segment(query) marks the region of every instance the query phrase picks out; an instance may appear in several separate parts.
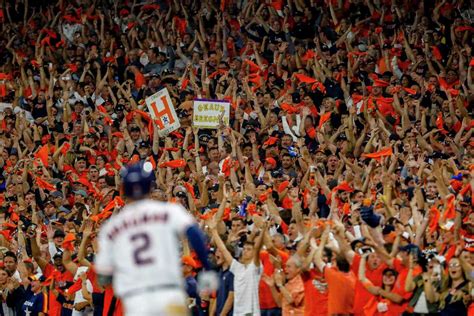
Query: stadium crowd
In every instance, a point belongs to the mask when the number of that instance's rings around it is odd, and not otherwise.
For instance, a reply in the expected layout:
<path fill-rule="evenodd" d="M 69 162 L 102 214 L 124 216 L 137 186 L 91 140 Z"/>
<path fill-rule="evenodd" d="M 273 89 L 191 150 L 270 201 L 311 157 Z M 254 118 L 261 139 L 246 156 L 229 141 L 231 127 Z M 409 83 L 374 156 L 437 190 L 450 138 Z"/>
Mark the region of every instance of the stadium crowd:
<path fill-rule="evenodd" d="M 156 182 L 151 198 L 184 205 L 208 234 L 212 258 L 222 282 L 215 294 L 198 291 L 196 279 L 201 266 L 184 239 L 182 260 L 190 313 L 199 315 L 474 315 L 472 301 L 474 270 L 474 219 L 472 194 L 474 189 L 473 55 L 474 11 L 470 0 L 244 0 L 162 1 L 62 0 L 56 1 L 2 0 L 0 10 L 0 197 L 2 225 L 0 233 L 0 315 L 121 315 L 123 311 L 111 288 L 98 285 L 93 267 L 99 228 L 128 201 L 120 193 L 120 170 L 124 165 L 147 160 L 155 166 Z M 143 99 L 166 87 L 181 123 L 181 128 L 161 138 Z M 193 99 L 229 100 L 231 106 L 229 124 L 213 129 L 193 128 Z"/>

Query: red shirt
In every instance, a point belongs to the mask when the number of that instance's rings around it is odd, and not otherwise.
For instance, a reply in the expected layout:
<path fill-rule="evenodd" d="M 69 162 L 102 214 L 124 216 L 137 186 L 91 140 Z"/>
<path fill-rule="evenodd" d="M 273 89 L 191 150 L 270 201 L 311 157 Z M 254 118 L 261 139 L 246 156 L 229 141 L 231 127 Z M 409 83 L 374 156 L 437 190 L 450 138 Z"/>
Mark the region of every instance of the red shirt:
<path fill-rule="evenodd" d="M 364 315 L 364 307 L 367 303 L 373 296 L 364 286 L 357 278 L 355 287 L 354 306 L 354 315 Z M 371 281 L 374 286 L 382 286 L 383 271 L 388 267 L 385 263 L 381 263 L 375 270 L 371 270 L 368 264 L 366 264 L 366 278 Z M 351 269 L 355 275 L 358 275 L 359 268 L 361 259 L 361 255 L 355 254 L 351 267 Z"/>

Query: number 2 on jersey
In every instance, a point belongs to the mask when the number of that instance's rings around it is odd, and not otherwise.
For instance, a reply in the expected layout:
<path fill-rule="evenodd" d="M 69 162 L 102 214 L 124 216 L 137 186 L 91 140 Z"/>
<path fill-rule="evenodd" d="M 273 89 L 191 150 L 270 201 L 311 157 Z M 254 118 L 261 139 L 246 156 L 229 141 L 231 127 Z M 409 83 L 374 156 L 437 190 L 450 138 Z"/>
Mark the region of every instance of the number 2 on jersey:
<path fill-rule="evenodd" d="M 154 262 L 154 258 L 150 256 L 146 256 L 145 252 L 150 248 L 151 243 L 150 236 L 146 233 L 141 232 L 143 233 L 138 233 L 131 236 L 130 239 L 132 243 L 135 247 L 133 254 L 134 260 L 137 265 L 145 265 L 150 264 Z"/>

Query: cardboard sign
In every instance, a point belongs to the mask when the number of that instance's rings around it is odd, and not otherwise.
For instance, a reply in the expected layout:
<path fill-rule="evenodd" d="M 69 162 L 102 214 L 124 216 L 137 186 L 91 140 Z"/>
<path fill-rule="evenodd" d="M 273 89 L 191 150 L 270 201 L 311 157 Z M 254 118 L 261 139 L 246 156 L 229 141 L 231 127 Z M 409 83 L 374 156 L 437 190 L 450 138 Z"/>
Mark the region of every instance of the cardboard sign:
<path fill-rule="evenodd" d="M 149 97 L 145 100 L 151 116 L 154 122 L 158 126 L 160 138 L 166 135 L 180 127 L 179 119 L 175 111 L 172 101 L 166 88 L 164 88 L 153 95 Z"/>
<path fill-rule="evenodd" d="M 228 101 L 218 100 L 209 100 L 200 99 L 194 100 L 193 113 L 193 125 L 200 128 L 216 129 L 218 128 L 220 119 L 223 113 L 222 119 L 225 126 L 229 126 L 230 110 L 230 104 Z"/>

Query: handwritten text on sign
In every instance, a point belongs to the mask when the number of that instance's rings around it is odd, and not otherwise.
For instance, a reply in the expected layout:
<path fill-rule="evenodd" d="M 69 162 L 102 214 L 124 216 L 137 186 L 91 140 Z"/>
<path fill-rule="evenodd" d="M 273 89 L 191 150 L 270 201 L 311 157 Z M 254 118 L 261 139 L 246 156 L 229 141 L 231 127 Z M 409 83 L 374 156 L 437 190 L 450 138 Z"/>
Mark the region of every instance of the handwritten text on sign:
<path fill-rule="evenodd" d="M 153 120 L 158 127 L 159 131 L 159 135 L 162 137 L 179 128 L 180 126 L 179 118 L 178 117 L 173 106 L 171 99 L 168 92 L 166 88 L 164 88 L 153 95 L 149 97 L 145 100 L 150 113 Z"/>
<path fill-rule="evenodd" d="M 224 114 L 222 120 L 225 126 L 229 126 L 230 108 L 230 104 L 228 101 L 212 100 L 195 100 L 194 102 L 193 121 L 193 125 L 197 127 L 204 128 L 218 128 L 220 119 L 223 112 Z"/>

